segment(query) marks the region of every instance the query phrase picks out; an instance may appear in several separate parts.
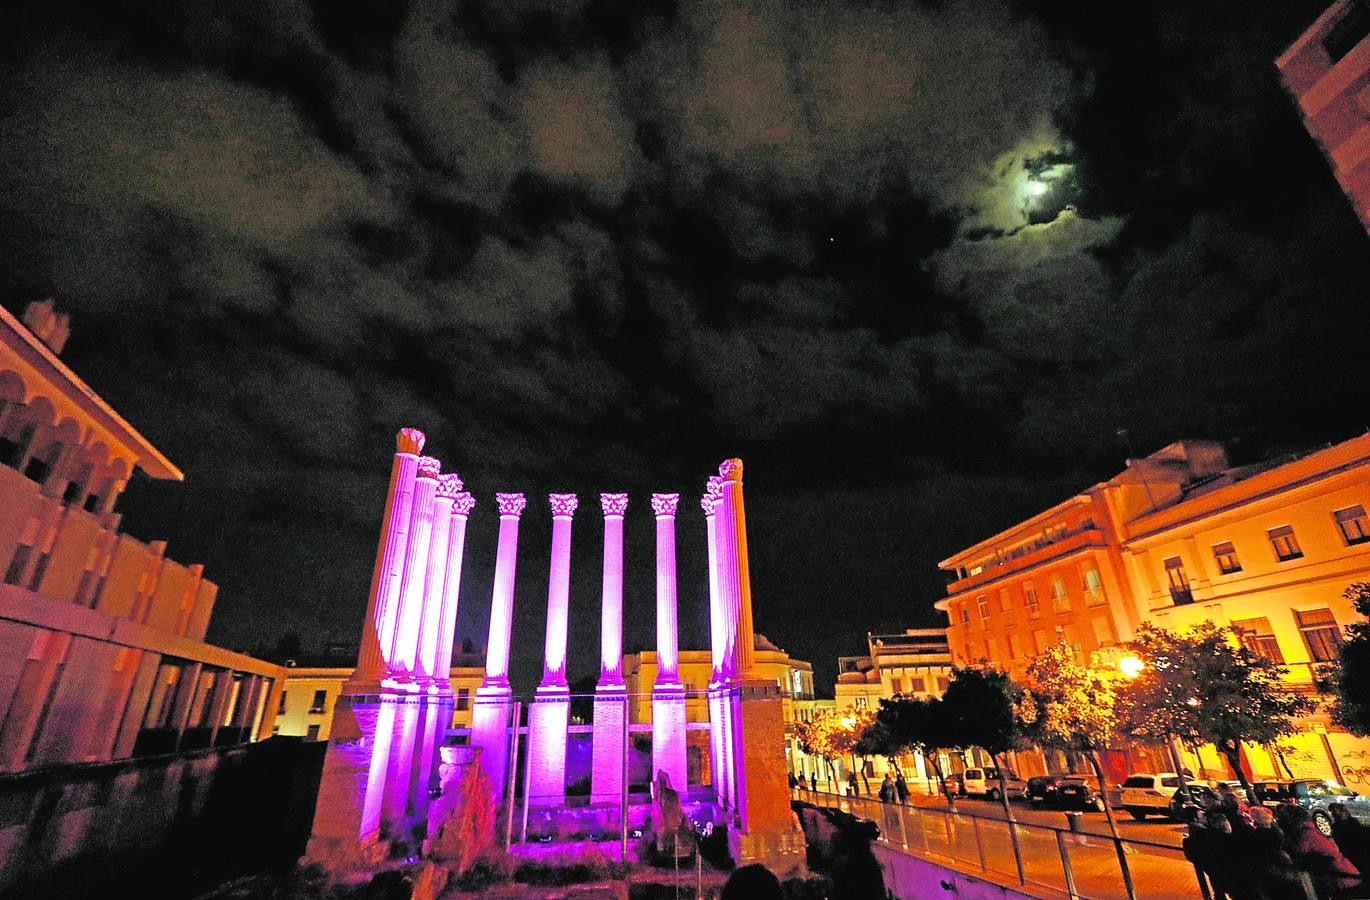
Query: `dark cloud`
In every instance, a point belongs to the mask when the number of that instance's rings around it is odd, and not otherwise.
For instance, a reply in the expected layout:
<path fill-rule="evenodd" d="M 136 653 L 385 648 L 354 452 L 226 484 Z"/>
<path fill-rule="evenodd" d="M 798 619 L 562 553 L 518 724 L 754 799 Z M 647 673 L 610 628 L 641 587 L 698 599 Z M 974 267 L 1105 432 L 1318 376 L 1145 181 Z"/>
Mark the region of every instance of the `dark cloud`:
<path fill-rule="evenodd" d="M 1140 5 L 1121 26 L 1106 5 L 1065 3 L 556 3 L 145 3 L 8 10 L 0 82 L 0 233 L 5 303 L 51 293 L 76 314 L 70 362 L 190 473 L 186 485 L 135 484 L 125 510 L 136 535 L 169 538 L 173 557 L 204 562 L 224 588 L 211 637 L 241 647 L 294 628 L 312 639 L 353 637 L 362 614 L 394 429 L 413 423 L 483 500 L 473 520 L 460 633 L 482 641 L 494 542 L 493 491 L 528 490 L 517 604 L 523 682 L 537 674 L 549 534 L 541 493 L 581 491 L 572 592 L 577 671 L 593 666 L 599 575 L 598 490 L 631 490 L 638 499 L 628 527 L 630 646 L 651 646 L 651 490 L 681 490 L 682 640 L 704 645 L 702 528 L 692 498 L 722 456 L 746 458 L 757 627 L 832 678 L 834 655 L 860 649 L 864 630 L 938 623 L 936 559 L 1118 468 L 1120 426 L 1141 450 L 1184 436 L 1240 438 L 1245 452 L 1342 436 L 1365 421 L 1367 396 L 1351 373 L 1365 319 L 1366 239 L 1275 80 L 1271 59 L 1322 6 L 1313 0 L 1259 11 L 1234 3 Z"/>

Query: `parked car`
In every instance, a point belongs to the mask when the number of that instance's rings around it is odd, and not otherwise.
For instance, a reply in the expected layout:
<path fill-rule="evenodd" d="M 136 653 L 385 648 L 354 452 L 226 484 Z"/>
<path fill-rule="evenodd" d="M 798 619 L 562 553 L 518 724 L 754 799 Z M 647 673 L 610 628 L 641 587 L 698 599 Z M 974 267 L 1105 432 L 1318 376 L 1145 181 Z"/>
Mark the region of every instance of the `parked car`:
<path fill-rule="evenodd" d="M 1046 805 L 1054 799 L 1057 785 L 1066 775 L 1053 775 L 1035 776 L 1026 780 L 1026 798 L 1034 807 Z"/>
<path fill-rule="evenodd" d="M 1314 824 L 1325 835 L 1330 835 L 1332 828 L 1331 815 L 1327 808 L 1330 803 L 1337 802 L 1344 804 L 1350 814 L 1363 823 L 1370 824 L 1370 799 L 1333 781 L 1313 779 L 1295 779 L 1291 781 L 1264 781 L 1253 783 L 1253 789 L 1257 798 L 1263 805 L 1272 807 L 1284 803 L 1295 803 L 1307 809 Z"/>
<path fill-rule="evenodd" d="M 947 790 L 952 794 L 956 796 L 965 796 L 965 790 L 962 773 L 955 773 L 945 776 Z"/>
<path fill-rule="evenodd" d="M 1000 780 L 998 767 L 972 767 L 964 770 L 962 782 L 964 793 L 968 796 L 975 796 L 995 800 L 1000 798 Z M 1027 784 L 1010 770 L 1006 770 L 1004 782 L 1009 799 L 1021 799 L 1026 796 Z"/>
<path fill-rule="evenodd" d="M 1104 801 L 1097 791 L 1097 786 L 1090 777 L 1083 775 L 1068 775 L 1060 777 L 1052 786 L 1046 800 L 1042 805 L 1065 809 L 1077 809 L 1102 812 L 1104 808 Z"/>
<path fill-rule="evenodd" d="M 1143 820 L 1149 814 L 1166 815 L 1173 815 L 1172 802 L 1180 786 L 1180 777 L 1175 773 L 1138 773 L 1129 777 L 1122 783 L 1121 805 L 1134 819 Z"/>

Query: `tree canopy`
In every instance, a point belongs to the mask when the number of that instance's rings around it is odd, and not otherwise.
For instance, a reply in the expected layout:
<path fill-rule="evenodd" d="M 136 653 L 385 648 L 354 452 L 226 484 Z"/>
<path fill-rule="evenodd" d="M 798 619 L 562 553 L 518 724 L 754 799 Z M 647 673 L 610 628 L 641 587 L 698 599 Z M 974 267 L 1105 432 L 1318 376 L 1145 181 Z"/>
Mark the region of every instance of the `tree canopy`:
<path fill-rule="evenodd" d="M 1361 582 L 1351 585 L 1344 593 L 1364 619 L 1347 626 L 1347 638 L 1341 647 L 1337 664 L 1325 667 L 1321 673 L 1320 686 L 1332 693 L 1331 710 L 1333 720 L 1359 737 L 1370 736 L 1370 620 L 1370 584 Z"/>

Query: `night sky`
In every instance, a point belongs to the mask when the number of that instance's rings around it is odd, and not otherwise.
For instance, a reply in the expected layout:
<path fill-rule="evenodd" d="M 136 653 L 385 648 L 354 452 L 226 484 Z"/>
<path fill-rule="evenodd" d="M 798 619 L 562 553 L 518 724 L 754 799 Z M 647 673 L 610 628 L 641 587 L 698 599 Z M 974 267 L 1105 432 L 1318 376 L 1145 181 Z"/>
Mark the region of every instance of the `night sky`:
<path fill-rule="evenodd" d="M 1185 436 L 1231 440 L 1238 460 L 1348 437 L 1370 425 L 1365 359 L 1370 243 L 1277 80 L 1273 60 L 1327 4 L 1312 2 L 775 3 L 559 2 L 129 2 L 13 4 L 0 17 L 0 299 L 9 308 L 49 295 L 74 314 L 66 361 L 187 473 L 184 485 L 135 481 L 121 505 L 134 536 L 165 539 L 178 562 L 202 561 L 222 588 L 209 639 L 238 649 L 268 645 L 289 630 L 313 647 L 359 634 L 396 428 L 416 425 L 480 500 L 470 530 L 458 636 L 484 642 L 494 550 L 494 491 L 526 490 L 515 617 L 515 682 L 530 689 L 540 669 L 550 527 L 546 492 L 580 492 L 573 545 L 571 674 L 596 667 L 602 490 L 629 490 L 626 647 L 651 647 L 654 612 L 650 491 L 680 490 L 681 646 L 708 646 L 701 486 L 724 456 L 745 459 L 756 628 L 833 680 L 836 655 L 861 652 L 867 631 L 942 624 L 940 558 L 1123 468 L 1122 428 L 1138 455 Z"/>

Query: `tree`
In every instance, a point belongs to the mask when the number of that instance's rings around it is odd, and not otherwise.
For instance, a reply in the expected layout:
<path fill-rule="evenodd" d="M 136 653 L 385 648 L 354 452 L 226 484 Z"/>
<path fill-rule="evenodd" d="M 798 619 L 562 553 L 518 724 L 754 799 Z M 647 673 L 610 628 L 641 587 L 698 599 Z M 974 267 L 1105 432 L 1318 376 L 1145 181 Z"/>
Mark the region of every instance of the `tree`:
<path fill-rule="evenodd" d="M 1095 776 L 1100 798 L 1117 851 L 1121 872 L 1130 885 L 1131 879 L 1126 857 L 1118 840 L 1118 832 L 1112 809 L 1108 802 L 1103 772 L 1098 753 L 1109 746 L 1118 734 L 1117 693 L 1122 675 L 1117 669 L 1096 664 L 1086 667 L 1079 664 L 1071 647 L 1063 642 L 1047 648 L 1032 661 L 1027 671 L 1030 690 L 1036 701 L 1031 718 L 1020 712 L 1020 719 L 1027 719 L 1032 736 L 1038 744 L 1080 754 L 1089 761 Z"/>
<path fill-rule="evenodd" d="M 802 726 L 799 731 L 801 748 L 807 753 L 818 756 L 827 762 L 832 782 L 837 782 L 833 762 L 853 753 L 860 738 L 874 720 L 874 713 L 868 709 L 848 707 L 841 709 L 824 709 L 816 713 L 812 720 Z"/>
<path fill-rule="evenodd" d="M 1035 715 L 1030 696 L 1004 672 L 989 668 L 952 669 L 950 683 L 942 698 L 944 706 L 955 720 L 954 733 L 965 746 L 978 746 L 991 756 L 997 769 L 999 784 L 999 797 L 1007 820 L 1020 882 L 1023 878 L 1022 856 L 1017 837 L 1016 822 L 1008 797 L 1006 772 L 1007 752 L 1027 746 L 1030 723 L 1025 720 Z"/>
<path fill-rule="evenodd" d="M 1122 730 L 1134 737 L 1165 742 L 1171 734 L 1194 748 L 1210 742 L 1222 753 L 1253 804 L 1255 798 L 1239 760 L 1243 742 L 1270 744 L 1298 732 L 1297 719 L 1315 709 L 1311 699 L 1291 691 L 1282 683 L 1288 669 L 1243 647 L 1235 632 L 1206 621 L 1180 634 L 1145 624 L 1124 648 L 1142 660 L 1141 672 L 1118 692 L 1118 712 Z"/>
<path fill-rule="evenodd" d="M 1360 737 L 1370 736 L 1370 621 L 1361 620 L 1346 627 L 1347 637 L 1340 649 L 1337 664 L 1323 667 L 1320 671 L 1319 687 L 1331 694 L 1330 712 L 1334 721 Z M 1370 619 L 1370 583 L 1356 583 L 1347 588 L 1343 596 L 1352 601 L 1358 613 L 1366 619 Z"/>
<path fill-rule="evenodd" d="M 942 751 L 963 749 L 964 745 L 955 731 L 959 721 L 946 709 L 942 700 L 935 698 L 922 699 L 902 696 L 889 700 L 882 699 L 872 730 L 879 729 L 875 741 L 887 741 L 901 751 L 917 751 L 932 766 L 950 811 L 955 812 L 955 800 L 946 783 L 939 756 Z"/>

